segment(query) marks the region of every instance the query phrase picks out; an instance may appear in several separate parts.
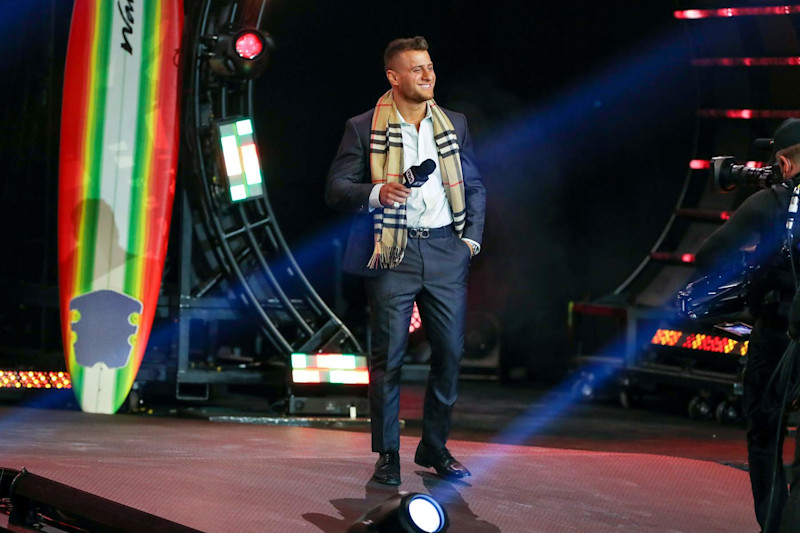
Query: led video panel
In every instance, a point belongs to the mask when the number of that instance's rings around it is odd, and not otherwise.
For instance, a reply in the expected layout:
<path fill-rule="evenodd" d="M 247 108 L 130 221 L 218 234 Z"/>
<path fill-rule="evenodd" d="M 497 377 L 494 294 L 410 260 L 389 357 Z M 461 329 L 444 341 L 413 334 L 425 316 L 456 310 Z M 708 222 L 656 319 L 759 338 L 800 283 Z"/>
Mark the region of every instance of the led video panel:
<path fill-rule="evenodd" d="M 262 174 L 254 132 L 252 120 L 248 118 L 217 122 L 217 129 L 222 163 L 220 168 L 228 187 L 229 197 L 232 202 L 238 202 L 261 196 L 264 192 Z"/>

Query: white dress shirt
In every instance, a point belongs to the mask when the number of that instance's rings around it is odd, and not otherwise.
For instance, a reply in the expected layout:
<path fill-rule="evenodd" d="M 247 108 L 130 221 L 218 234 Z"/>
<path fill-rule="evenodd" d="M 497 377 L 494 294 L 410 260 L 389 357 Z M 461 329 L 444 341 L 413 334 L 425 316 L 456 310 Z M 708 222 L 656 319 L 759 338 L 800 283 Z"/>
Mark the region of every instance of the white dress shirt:
<path fill-rule="evenodd" d="M 446 226 L 453 223 L 452 212 L 443 186 L 439 164 L 439 158 L 434 137 L 432 114 L 428 103 L 426 117 L 421 121 L 419 130 L 412 124 L 407 122 L 398 111 L 397 115 L 401 123 L 403 150 L 404 171 L 428 159 L 434 160 L 436 166 L 426 182 L 421 187 L 412 187 L 406 203 L 407 227 L 412 228 L 436 228 Z M 370 210 L 381 207 L 379 195 L 382 184 L 373 186 L 369 201 Z M 471 239 L 463 239 L 473 245 L 475 255 L 480 251 L 480 245 Z"/>

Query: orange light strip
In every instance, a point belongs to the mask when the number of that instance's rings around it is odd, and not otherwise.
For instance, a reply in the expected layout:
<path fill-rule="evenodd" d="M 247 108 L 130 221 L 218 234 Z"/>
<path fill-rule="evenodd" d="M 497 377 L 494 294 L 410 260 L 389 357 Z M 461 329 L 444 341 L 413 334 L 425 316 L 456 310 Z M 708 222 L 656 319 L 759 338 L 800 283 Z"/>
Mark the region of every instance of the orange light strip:
<path fill-rule="evenodd" d="M 651 340 L 651 344 L 654 344 L 666 346 L 675 346 L 682 335 L 682 331 L 659 329 Z"/>
<path fill-rule="evenodd" d="M 31 389 L 72 389 L 70 374 L 66 372 L 17 371 L 0 370 L 0 388 Z"/>
<path fill-rule="evenodd" d="M 676 347 L 693 350 L 717 353 L 732 354 L 743 356 L 747 354 L 749 341 L 738 341 L 732 338 L 696 333 L 686 333 L 678 330 L 658 329 L 649 343 L 653 345 Z"/>

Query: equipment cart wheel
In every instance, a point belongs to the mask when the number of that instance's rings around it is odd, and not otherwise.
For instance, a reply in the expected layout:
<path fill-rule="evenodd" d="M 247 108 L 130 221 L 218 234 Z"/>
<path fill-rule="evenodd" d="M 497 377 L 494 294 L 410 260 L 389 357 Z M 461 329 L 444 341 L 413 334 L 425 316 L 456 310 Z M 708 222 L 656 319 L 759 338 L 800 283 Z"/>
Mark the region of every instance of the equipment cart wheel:
<path fill-rule="evenodd" d="M 739 421 L 740 415 L 738 406 L 733 402 L 726 400 L 722 400 L 717 406 L 715 412 L 715 418 L 720 422 L 726 424 L 733 424 Z"/>
<path fill-rule="evenodd" d="M 711 404 L 707 398 L 698 395 L 692 398 L 688 405 L 688 411 L 689 417 L 695 420 L 709 420 L 715 415 Z"/>
<path fill-rule="evenodd" d="M 641 404 L 642 396 L 641 398 L 641 393 L 631 388 L 622 388 L 619 393 L 619 397 L 620 403 L 625 409 L 633 409 L 638 408 Z"/>
<path fill-rule="evenodd" d="M 594 380 L 581 378 L 579 379 L 573 384 L 571 392 L 573 398 L 577 401 L 591 401 L 595 399 L 596 393 L 593 381 Z"/>

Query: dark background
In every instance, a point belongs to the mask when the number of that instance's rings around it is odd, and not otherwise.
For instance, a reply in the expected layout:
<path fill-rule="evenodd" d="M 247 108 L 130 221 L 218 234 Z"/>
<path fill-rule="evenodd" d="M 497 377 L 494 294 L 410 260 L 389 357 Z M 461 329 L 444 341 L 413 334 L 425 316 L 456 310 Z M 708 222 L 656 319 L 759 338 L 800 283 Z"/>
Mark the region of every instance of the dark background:
<path fill-rule="evenodd" d="M 381 68 L 385 44 L 395 37 L 425 35 L 437 70 L 436 102 L 467 115 L 487 191 L 487 220 L 482 252 L 472 263 L 469 309 L 493 314 L 502 326 L 503 360 L 526 369 L 533 380 L 553 381 L 564 373 L 568 358 L 566 323 L 568 301 L 602 296 L 620 284 L 644 257 L 668 219 L 686 175 L 694 135 L 695 83 L 689 63 L 691 49 L 681 23 L 673 18 L 674 3 L 631 0 L 609 3 L 480 2 L 467 0 L 426 2 L 286 0 L 270 2 L 263 27 L 278 43 L 273 62 L 257 83 L 255 119 L 270 199 L 283 230 L 305 271 L 322 295 L 331 299 L 334 274 L 331 258 L 314 250 L 332 250 L 331 241 L 345 238 L 346 219 L 325 207 L 322 196 L 327 168 L 336 151 L 347 118 L 371 108 L 388 86 Z M 0 274 L 0 298 L 13 307 L 21 283 L 55 284 L 55 218 L 60 88 L 71 7 L 69 0 L 38 0 L 0 7 L 0 93 L 4 98 L 0 144 L 3 174 L 0 184 L 0 207 L 8 233 Z M 12 320 L 0 313 L 1 333 L 11 336 Z"/>

